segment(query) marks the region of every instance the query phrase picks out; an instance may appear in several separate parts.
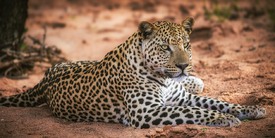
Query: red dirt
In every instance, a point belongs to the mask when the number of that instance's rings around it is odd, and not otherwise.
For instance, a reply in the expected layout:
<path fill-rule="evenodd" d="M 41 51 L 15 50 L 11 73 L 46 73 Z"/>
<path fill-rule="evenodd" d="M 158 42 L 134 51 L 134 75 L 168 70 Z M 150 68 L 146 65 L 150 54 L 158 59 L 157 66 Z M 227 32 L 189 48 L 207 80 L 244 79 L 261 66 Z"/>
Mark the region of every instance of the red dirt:
<path fill-rule="evenodd" d="M 88 1 L 64 0 L 55 1 L 51 0 L 45 1 L 41 1 L 29 0 L 29 17 L 26 23 L 28 30 L 27 34 L 42 40 L 43 28 L 45 24 L 47 28 L 47 33 L 46 44 L 51 45 L 55 45 L 62 50 L 65 57 L 70 61 L 85 60 L 99 60 L 109 51 L 123 42 L 132 34 L 136 31 L 139 22 L 145 20 L 152 22 L 158 20 L 169 20 L 178 23 L 186 17 L 191 16 L 195 17 L 195 25 L 191 38 L 193 53 L 193 63 L 195 71 L 193 75 L 200 78 L 204 81 L 205 85 L 204 91 L 200 95 L 224 100 L 231 103 L 247 105 L 253 105 L 258 104 L 264 106 L 268 112 L 264 119 L 256 120 L 242 121 L 242 123 L 238 128 L 230 127 L 209 127 L 197 125 L 182 125 L 175 127 L 167 126 L 163 128 L 154 128 L 143 130 L 127 127 L 121 124 L 116 124 L 97 122 L 71 122 L 53 116 L 47 105 L 33 108 L 7 107 L 0 107 L 0 137 L 121 137 L 275 137 L 275 33 L 271 31 L 271 21 L 267 13 L 259 16 L 255 14 L 249 14 L 247 19 L 243 17 L 247 15 L 246 10 L 256 6 L 258 8 L 266 3 L 255 4 L 250 1 L 240 1 L 239 5 L 243 10 L 239 12 L 240 16 L 238 20 L 219 22 L 214 17 L 212 22 L 205 20 L 203 8 L 203 1 L 191 1 L 187 2 L 175 1 L 160 1 L 130 3 L 129 1 L 117 2 L 102 0 L 100 2 Z M 6 96 L 20 93 L 27 89 L 32 87 L 42 79 L 45 70 L 37 67 L 29 74 L 29 79 L 21 80 L 13 80 L 5 78 L 0 78 L 0 96 Z M 31 41 L 27 39 L 27 43 L 31 45 Z M 178 8 L 181 3 L 184 7 Z M 211 6 L 207 1 L 206 6 Z"/>

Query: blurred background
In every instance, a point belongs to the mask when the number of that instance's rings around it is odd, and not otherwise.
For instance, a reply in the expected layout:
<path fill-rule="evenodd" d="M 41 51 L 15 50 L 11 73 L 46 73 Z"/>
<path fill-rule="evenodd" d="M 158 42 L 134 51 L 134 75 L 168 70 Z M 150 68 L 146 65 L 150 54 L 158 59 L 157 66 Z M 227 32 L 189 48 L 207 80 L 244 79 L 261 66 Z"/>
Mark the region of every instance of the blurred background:
<path fill-rule="evenodd" d="M 42 39 L 43 33 L 43 26 L 47 27 L 47 34 L 46 45 L 55 45 L 59 47 L 70 61 L 81 60 L 100 60 L 108 50 L 109 51 L 123 42 L 132 34 L 136 31 L 139 23 L 144 20 L 152 22 L 163 20 L 179 23 L 185 18 L 189 16 L 193 16 L 196 22 L 194 27 L 195 31 L 192 35 L 192 42 L 196 41 L 210 39 L 212 28 L 211 24 L 220 23 L 230 25 L 232 21 L 239 21 L 239 24 L 233 24 L 232 27 L 236 31 L 239 26 L 241 30 L 242 25 L 247 24 L 257 28 L 262 28 L 270 31 L 274 31 L 275 14 L 274 1 L 270 0 L 266 1 L 262 0 L 214 0 L 210 1 L 204 0 L 168 0 L 170 1 L 162 0 L 91 0 L 49 0 L 45 1 L 31 0 L 29 2 L 28 17 L 26 22 L 27 34 Z M 197 30 L 199 33 L 195 33 Z"/>
<path fill-rule="evenodd" d="M 152 22 L 163 20 L 179 23 L 185 18 L 192 15 L 195 19 L 194 31 L 191 35 L 191 40 L 196 47 L 196 42 L 205 41 L 214 37 L 217 39 L 222 36 L 231 37 L 228 35 L 238 35 L 242 31 L 249 31 L 254 30 L 251 28 L 263 29 L 266 31 L 275 31 L 275 2 L 271 0 L 179 0 L 107 0 L 51 0 L 44 1 L 32 0 L 24 0 L 28 7 L 26 21 L 24 29 L 24 33 L 21 37 L 22 32 L 18 34 L 19 39 L 26 35 L 25 40 L 17 44 L 16 50 L 30 50 L 29 46 L 35 47 L 41 49 L 39 43 L 34 43 L 35 39 L 43 42 L 44 49 L 51 46 L 50 50 L 58 50 L 57 53 L 61 53 L 68 61 L 89 60 L 100 60 L 106 53 L 125 41 L 128 37 L 136 31 L 139 23 L 146 20 Z M 0 40 L 1 44 L 14 42 L 16 40 L 10 40 L 4 39 L 5 42 Z M 11 7 L 4 6 L 2 0 L 3 11 Z M 15 18 L 20 16 L 16 13 Z M 260 34 L 254 33 L 255 37 Z M 17 20 L 23 20 L 25 19 L 17 18 Z M 59 60 L 54 63 L 66 60 Z M 34 39 L 28 38 L 29 35 Z"/>

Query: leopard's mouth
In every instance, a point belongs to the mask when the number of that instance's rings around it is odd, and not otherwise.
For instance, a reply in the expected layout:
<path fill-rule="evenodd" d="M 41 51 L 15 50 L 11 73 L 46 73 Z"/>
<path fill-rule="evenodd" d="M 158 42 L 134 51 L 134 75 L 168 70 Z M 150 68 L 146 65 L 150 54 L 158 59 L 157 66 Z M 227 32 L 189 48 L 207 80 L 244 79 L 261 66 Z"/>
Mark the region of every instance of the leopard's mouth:
<path fill-rule="evenodd" d="M 188 72 L 184 71 L 186 70 L 176 71 L 178 72 L 173 71 L 169 71 L 166 69 L 159 69 L 154 71 L 159 74 L 161 76 L 165 78 L 169 78 L 175 81 L 180 81 L 184 79 L 186 77 L 188 77 Z"/>

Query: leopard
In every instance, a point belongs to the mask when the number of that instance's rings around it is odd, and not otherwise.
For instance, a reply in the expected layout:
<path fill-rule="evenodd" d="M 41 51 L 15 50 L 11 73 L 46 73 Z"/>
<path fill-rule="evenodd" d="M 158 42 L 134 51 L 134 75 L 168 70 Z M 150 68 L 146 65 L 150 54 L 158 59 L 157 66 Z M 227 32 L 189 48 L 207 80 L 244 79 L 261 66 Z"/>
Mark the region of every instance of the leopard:
<path fill-rule="evenodd" d="M 221 127 L 238 127 L 243 119 L 261 119 L 266 115 L 266 111 L 264 107 L 257 105 L 243 105 L 226 102 L 218 99 L 200 96 L 197 95 L 203 91 L 204 85 L 202 80 L 189 74 L 193 71 L 192 60 L 192 53 L 190 39 L 190 35 L 193 29 L 194 21 L 194 17 L 187 17 L 178 24 L 168 21 L 158 21 L 151 23 L 147 21 L 143 21 L 139 23 L 137 31 L 132 34 L 125 42 L 116 47 L 105 55 L 103 59 L 99 61 L 79 61 L 57 64 L 48 69 L 41 81 L 32 88 L 20 94 L 0 98 L 0 106 L 27 107 L 36 107 L 44 103 L 46 103 L 53 114 L 60 118 L 72 121 L 81 122 L 100 122 L 119 123 L 139 129 L 145 129 L 155 127 L 163 127 L 167 125 L 175 126 L 185 124 L 191 124 Z"/>

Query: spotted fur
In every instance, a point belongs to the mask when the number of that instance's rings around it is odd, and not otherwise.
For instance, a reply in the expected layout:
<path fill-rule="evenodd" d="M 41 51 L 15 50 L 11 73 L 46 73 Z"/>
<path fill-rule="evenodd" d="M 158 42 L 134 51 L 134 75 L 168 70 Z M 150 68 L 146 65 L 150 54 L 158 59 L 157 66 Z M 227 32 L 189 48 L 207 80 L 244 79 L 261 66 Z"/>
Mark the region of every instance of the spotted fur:
<path fill-rule="evenodd" d="M 45 73 L 45 77 L 33 88 L 21 94 L 0 98 L 0 105 L 5 106 L 18 106 L 23 107 L 39 105 L 43 103 L 47 103 L 52 112 L 58 117 L 74 121 L 97 121 L 121 123 L 137 128 L 161 127 L 167 125 L 194 124 L 212 126 L 237 126 L 241 123 L 239 119 L 258 119 L 263 117 L 266 113 L 264 108 L 259 106 L 245 106 L 229 103 L 216 99 L 197 96 L 193 94 L 202 92 L 204 85 L 202 80 L 192 76 L 188 76 L 192 68 L 192 59 L 191 46 L 189 36 L 192 31 L 194 20 L 192 17 L 188 17 L 179 24 L 166 21 L 159 21 L 152 24 L 145 21 L 140 23 L 138 30 L 122 44 L 112 50 L 100 61 L 82 61 L 67 63 L 61 63 L 52 67 Z"/>

